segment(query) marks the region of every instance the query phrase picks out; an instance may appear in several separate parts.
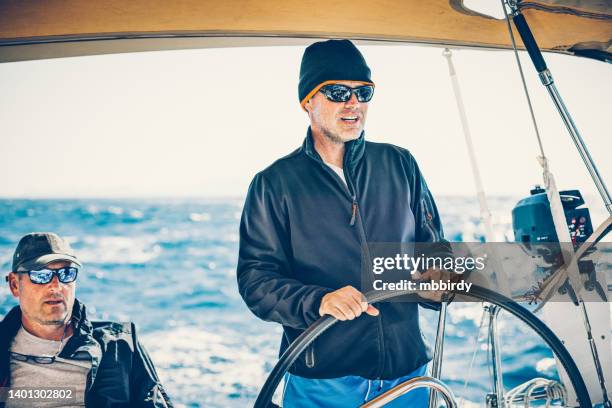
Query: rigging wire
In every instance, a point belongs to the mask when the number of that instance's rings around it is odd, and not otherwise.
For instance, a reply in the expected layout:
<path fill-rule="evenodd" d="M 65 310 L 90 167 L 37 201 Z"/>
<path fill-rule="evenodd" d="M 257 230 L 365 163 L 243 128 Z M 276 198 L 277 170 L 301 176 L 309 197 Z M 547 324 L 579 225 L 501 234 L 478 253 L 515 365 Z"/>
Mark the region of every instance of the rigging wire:
<path fill-rule="evenodd" d="M 538 143 L 541 155 L 544 159 L 546 157 L 543 146 L 531 100 L 529 92 L 527 87 L 525 78 L 518 52 L 516 43 L 514 35 L 512 29 L 509 16 L 505 5 L 507 0 L 500 0 L 505 17 L 511 40 L 521 79 L 524 91 L 527 101 Z"/>
<path fill-rule="evenodd" d="M 485 319 L 485 315 L 486 315 L 484 306 L 481 304 L 482 312 L 479 327 L 474 343 L 474 350 L 468 370 L 468 374 L 467 374 L 462 393 L 462 396 L 458 405 L 459 408 L 462 408 L 465 401 L 465 397 L 468 385 L 471 379 L 473 366 L 476 358 L 476 356 L 479 350 L 479 345 L 481 338 L 481 334 Z"/>

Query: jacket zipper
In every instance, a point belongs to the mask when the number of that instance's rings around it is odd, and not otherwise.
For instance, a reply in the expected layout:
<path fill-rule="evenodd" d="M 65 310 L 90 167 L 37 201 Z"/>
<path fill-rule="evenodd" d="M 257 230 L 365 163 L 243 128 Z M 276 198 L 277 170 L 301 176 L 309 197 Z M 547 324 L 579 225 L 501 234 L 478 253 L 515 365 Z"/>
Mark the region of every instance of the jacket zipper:
<path fill-rule="evenodd" d="M 428 204 L 429 204 L 425 196 L 422 200 L 423 213 L 425 226 L 430 232 L 432 238 L 432 242 L 439 242 L 439 238 L 435 230 L 432 225 L 433 213 Z"/>
<path fill-rule="evenodd" d="M 350 224 L 352 226 L 357 225 L 362 248 L 365 253 L 368 265 L 371 265 L 371 256 L 368 245 L 363 220 L 360 214 L 356 190 L 348 172 L 348 167 L 346 161 L 343 167 L 346 185 L 352 200 L 352 212 Z M 382 324 L 382 316 L 379 316 L 376 320 L 377 322 L 378 348 L 380 358 L 376 376 L 377 378 L 381 377 L 384 370 L 384 336 Z M 372 276 L 368 273 L 369 284 L 373 286 Z"/>
<path fill-rule="evenodd" d="M 89 406 L 88 402 L 92 388 L 96 375 L 99 366 L 99 362 L 88 352 L 90 359 L 91 367 L 87 374 L 84 395 L 85 406 Z M 82 347 L 79 347 L 71 353 L 70 358 L 75 358 L 76 354 Z"/>
<path fill-rule="evenodd" d="M 354 226 L 356 218 L 358 206 L 355 195 L 353 195 L 352 198 L 352 213 L 350 221 L 350 226 Z"/>
<path fill-rule="evenodd" d="M 359 211 L 359 206 L 355 188 L 347 171 L 348 167 L 346 160 L 346 152 L 345 154 L 343 169 L 346 183 L 343 183 L 339 176 L 321 160 L 313 159 L 320 162 L 320 165 L 324 167 L 326 171 L 336 178 L 338 182 L 342 184 L 352 202 L 351 205 L 351 215 L 349 223 L 350 227 L 358 223 L 358 231 L 362 248 L 365 252 L 368 264 L 372 263 L 362 218 Z M 376 377 L 380 378 L 384 369 L 384 337 L 382 325 L 382 316 L 377 317 L 377 333 L 378 337 L 380 362 L 378 368 Z M 314 365 L 314 350 L 311 352 L 313 365 Z M 370 279 L 370 284 L 373 285 L 372 279 Z M 370 274 L 367 274 L 368 278 L 371 278 Z M 308 367 L 308 363 L 305 357 L 305 361 Z"/>

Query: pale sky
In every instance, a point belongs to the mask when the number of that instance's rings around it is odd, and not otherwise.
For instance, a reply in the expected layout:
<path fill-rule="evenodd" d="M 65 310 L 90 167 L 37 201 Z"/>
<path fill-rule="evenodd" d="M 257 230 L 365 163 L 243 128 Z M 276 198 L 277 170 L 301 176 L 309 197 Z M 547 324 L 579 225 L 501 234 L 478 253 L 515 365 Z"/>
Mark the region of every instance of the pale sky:
<path fill-rule="evenodd" d="M 0 197 L 76 197 L 243 196 L 254 174 L 302 144 L 308 120 L 297 101 L 297 82 L 302 46 L 166 51 L 56 59 L 0 64 Z M 434 194 L 474 195 L 474 185 L 447 67 L 441 48 L 416 46 L 360 46 L 372 70 L 376 88 L 366 124 L 367 139 L 392 143 L 409 148 L 417 159 Z M 459 78 L 486 191 L 491 194 L 526 195 L 533 184 L 541 182 L 541 170 L 536 160 L 538 149 L 512 51 L 479 51 L 455 49 L 453 57 Z M 547 63 L 603 177 L 612 188 L 612 140 L 609 123 L 612 106 L 612 66 L 601 62 L 547 53 Z M 526 55 L 521 55 L 547 153 L 560 188 L 581 188 L 587 196 L 597 194 L 570 138 Z"/>

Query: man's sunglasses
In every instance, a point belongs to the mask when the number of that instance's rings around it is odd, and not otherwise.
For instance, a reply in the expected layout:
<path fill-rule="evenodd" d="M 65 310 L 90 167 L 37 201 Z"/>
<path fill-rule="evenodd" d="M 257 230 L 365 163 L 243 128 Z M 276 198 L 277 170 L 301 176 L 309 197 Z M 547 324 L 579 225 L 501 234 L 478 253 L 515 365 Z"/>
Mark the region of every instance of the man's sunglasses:
<path fill-rule="evenodd" d="M 14 352 L 11 352 L 10 355 L 15 360 L 24 362 L 31 361 L 38 364 L 53 364 L 57 358 L 54 356 L 39 356 L 27 355 Z"/>
<path fill-rule="evenodd" d="M 31 271 L 18 271 L 14 273 L 21 274 L 28 274 L 31 282 L 35 284 L 46 284 L 52 281 L 54 275 L 56 275 L 61 283 L 69 283 L 75 281 L 77 277 L 78 273 L 78 268 L 74 267 L 62 267 L 64 268 L 51 269 L 47 268 L 39 270 Z"/>
<path fill-rule="evenodd" d="M 370 85 L 361 86 L 354 88 L 339 84 L 324 85 L 320 90 L 326 97 L 329 100 L 333 102 L 345 102 L 349 101 L 353 93 L 356 95 L 358 101 L 362 103 L 368 102 L 372 99 L 374 91 L 374 87 Z"/>

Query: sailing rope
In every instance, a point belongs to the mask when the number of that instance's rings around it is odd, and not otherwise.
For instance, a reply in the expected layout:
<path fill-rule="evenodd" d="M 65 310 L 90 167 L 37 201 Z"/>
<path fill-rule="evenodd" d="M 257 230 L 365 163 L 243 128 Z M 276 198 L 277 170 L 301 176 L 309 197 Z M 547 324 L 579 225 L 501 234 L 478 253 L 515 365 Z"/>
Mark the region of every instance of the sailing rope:
<path fill-rule="evenodd" d="M 554 225 L 558 240 L 561 244 L 561 252 L 565 265 L 567 265 L 567 273 L 571 284 L 576 294 L 579 294 L 583 286 L 580 278 L 578 274 L 578 267 L 577 260 L 573 255 L 573 247 L 568 248 L 572 242 L 560 196 L 556 184 L 554 176 L 549 169 L 549 164 L 546 158 L 539 156 L 538 160 L 543 169 L 543 173 L 544 183 L 549 201 Z"/>
<path fill-rule="evenodd" d="M 452 52 L 446 47 L 442 54 L 447 60 L 449 73 L 462 126 L 476 189 L 480 210 L 480 218 L 485 230 L 485 241 L 491 243 L 496 241 L 493 230 L 492 221 L 492 215 L 489 209 L 475 152 L 468 120 L 466 114 L 460 87 L 455 68 L 452 59 Z M 503 270 L 501 261 L 495 246 L 489 246 L 487 250 L 489 257 L 489 262 L 495 274 L 499 293 L 510 295 L 510 288 L 507 276 Z"/>
<path fill-rule="evenodd" d="M 567 392 L 562 384 L 556 381 L 543 378 L 535 378 L 519 385 L 508 392 L 505 397 L 505 405 L 510 408 L 522 398 L 524 407 L 531 407 L 530 403 L 535 390 L 539 389 L 544 391 L 546 398 L 545 400 L 546 408 L 550 407 L 553 401 L 561 401 L 564 407 L 568 399 Z"/>
<path fill-rule="evenodd" d="M 485 238 L 487 242 L 495 242 L 492 225 L 492 216 L 488 206 L 475 153 L 468 121 L 463 102 L 460 88 L 455 69 L 452 60 L 452 52 L 446 47 L 443 52 L 443 56 L 447 59 L 449 71 L 462 126 L 469 157 L 474 180 L 477 192 L 477 196 L 480 206 L 480 217 L 485 229 Z"/>

